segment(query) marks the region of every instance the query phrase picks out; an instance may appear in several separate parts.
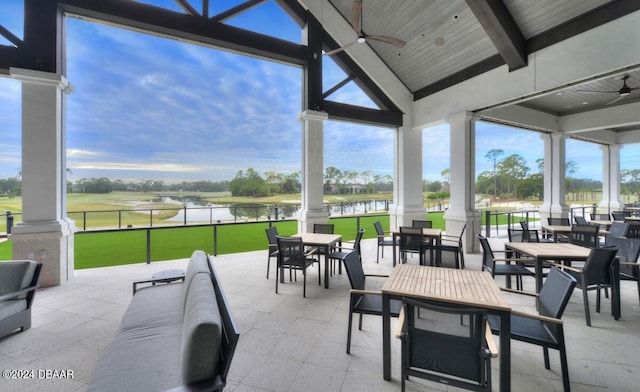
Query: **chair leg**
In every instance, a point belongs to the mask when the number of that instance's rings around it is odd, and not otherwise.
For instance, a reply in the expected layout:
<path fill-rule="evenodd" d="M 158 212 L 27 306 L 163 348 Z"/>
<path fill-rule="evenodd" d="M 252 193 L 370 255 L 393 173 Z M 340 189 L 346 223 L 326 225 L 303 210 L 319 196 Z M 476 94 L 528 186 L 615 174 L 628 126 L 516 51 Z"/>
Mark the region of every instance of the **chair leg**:
<path fill-rule="evenodd" d="M 305 267 L 302 271 L 303 275 L 303 298 L 306 297 L 306 269 Z"/>
<path fill-rule="evenodd" d="M 561 368 L 564 392 L 570 392 L 570 382 L 568 368 L 568 363 L 567 359 L 566 350 L 563 333 L 561 331 L 559 338 L 559 349 Z"/>
<path fill-rule="evenodd" d="M 583 293 L 583 297 L 585 313 L 586 322 L 587 326 L 591 326 L 588 299 L 588 294 L 586 286 L 583 286 L 582 289 Z"/>
<path fill-rule="evenodd" d="M 275 289 L 276 295 L 278 292 L 278 288 L 279 276 L 280 268 L 276 263 L 276 275 L 275 280 L 276 278 L 276 284 Z"/>
<path fill-rule="evenodd" d="M 321 285 L 322 285 L 321 276 L 321 269 L 320 262 L 318 262 L 318 284 Z"/>
<path fill-rule="evenodd" d="M 351 310 L 351 306 L 350 304 L 349 318 L 348 325 L 347 344 L 346 350 L 347 354 L 350 354 L 350 348 L 352 329 L 352 322 L 353 314 Z"/>
<path fill-rule="evenodd" d="M 362 330 L 362 327 L 363 315 L 361 312 L 359 315 L 359 330 Z"/>
<path fill-rule="evenodd" d="M 267 267 L 266 278 L 269 279 L 270 262 L 271 257 L 272 256 L 268 255 L 268 260 Z"/>
<path fill-rule="evenodd" d="M 599 285 L 596 291 L 596 312 L 599 313 L 600 313 L 601 294 L 601 288 Z"/>
<path fill-rule="evenodd" d="M 549 352 L 548 347 L 544 346 L 543 347 L 543 353 L 545 369 L 549 370 L 550 369 Z"/>

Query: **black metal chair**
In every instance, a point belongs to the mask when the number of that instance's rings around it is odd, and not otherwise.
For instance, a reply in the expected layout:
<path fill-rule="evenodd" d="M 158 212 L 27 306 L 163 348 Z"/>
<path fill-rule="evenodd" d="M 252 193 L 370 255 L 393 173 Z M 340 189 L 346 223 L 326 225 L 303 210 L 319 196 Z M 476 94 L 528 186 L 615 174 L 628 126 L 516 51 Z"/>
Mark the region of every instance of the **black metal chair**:
<path fill-rule="evenodd" d="M 609 213 L 592 213 L 590 214 L 591 220 L 611 220 L 611 217 Z"/>
<path fill-rule="evenodd" d="M 640 302 L 640 266 L 638 263 L 638 259 L 640 256 L 640 239 L 631 239 L 619 236 L 608 235 L 606 239 L 605 246 L 617 246 L 618 248 L 617 256 L 620 264 L 620 270 L 619 274 L 621 280 L 634 281 L 637 283 L 639 299 Z"/>
<path fill-rule="evenodd" d="M 277 239 L 278 233 L 277 229 L 274 225 L 265 229 L 268 240 L 268 258 L 266 278 L 269 279 L 270 263 L 272 257 L 277 259 L 278 249 Z"/>
<path fill-rule="evenodd" d="M 547 220 L 548 225 L 565 226 L 571 226 L 569 218 L 565 218 L 559 217 L 560 218 L 552 217 L 548 217 Z"/>
<path fill-rule="evenodd" d="M 586 323 L 589 327 L 591 324 L 588 297 L 588 291 L 596 290 L 596 312 L 600 313 L 601 289 L 612 288 L 611 304 L 613 313 L 615 320 L 619 319 L 620 300 L 617 295 L 616 287 L 619 283 L 619 279 L 616 279 L 617 272 L 619 272 L 619 262 L 616 256 L 618 249 L 617 245 L 610 247 L 592 248 L 590 253 L 582 268 L 577 268 L 565 265 L 556 264 L 558 267 L 563 269 L 575 278 L 577 282 L 576 287 L 583 291 L 583 295 Z"/>
<path fill-rule="evenodd" d="M 439 242 L 436 242 L 433 246 L 436 256 L 436 263 L 440 266 L 446 264 L 450 264 L 449 256 L 453 258 L 453 264 L 455 268 L 464 269 L 465 267 L 463 245 L 463 239 L 464 233 L 467 227 L 466 223 L 458 236 L 447 234 L 442 234 Z"/>
<path fill-rule="evenodd" d="M 527 221 L 521 220 L 519 222 L 521 227 L 523 231 L 523 242 L 554 242 L 550 239 L 541 237 L 538 231 L 530 228 Z"/>
<path fill-rule="evenodd" d="M 429 220 L 412 220 L 412 227 L 415 228 L 432 228 L 432 224 L 433 222 Z"/>
<path fill-rule="evenodd" d="M 589 248 L 594 248 L 599 246 L 599 226 L 593 225 L 576 225 L 578 224 L 572 226 L 569 238 L 569 242 L 576 245 Z"/>
<path fill-rule="evenodd" d="M 570 384 L 563 326 L 561 319 L 563 313 L 576 285 L 576 280 L 566 272 L 553 267 L 538 294 L 514 291 L 515 293 L 536 296 L 538 315 L 522 312 L 512 309 L 511 314 L 511 326 L 510 333 L 511 339 L 541 346 L 543 350 L 545 368 L 550 370 L 549 349 L 555 349 L 559 351 L 563 384 L 565 392 L 570 390 Z M 488 320 L 493 334 L 500 334 L 500 321 L 497 316 L 489 315 Z"/>
<path fill-rule="evenodd" d="M 335 262 L 337 261 L 341 266 L 346 256 L 350 253 L 356 251 L 360 260 L 362 259 L 361 245 L 360 244 L 365 231 L 366 230 L 362 229 L 357 232 L 355 240 L 352 242 L 350 247 L 344 245 L 351 243 L 347 241 L 343 241 L 341 247 L 337 250 L 331 253 L 327 256 L 331 262 L 332 272 L 335 272 Z M 340 268 L 340 274 L 341 272 L 341 267 Z"/>
<path fill-rule="evenodd" d="M 574 223 L 578 225 L 587 225 L 589 224 L 584 216 L 574 216 L 573 219 L 574 219 Z"/>
<path fill-rule="evenodd" d="M 403 317 L 401 317 L 402 329 L 400 334 L 402 355 L 401 390 L 405 391 L 405 381 L 411 377 L 416 377 L 460 388 L 477 391 L 491 391 L 491 359 L 493 354 L 487 342 L 487 313 L 485 309 L 438 305 L 404 297 L 403 302 Z"/>
<path fill-rule="evenodd" d="M 357 252 L 350 252 L 343 260 L 351 287 L 350 294 L 349 313 L 348 330 L 346 352 L 350 353 L 353 313 L 359 314 L 359 323 L 358 330 L 362 329 L 363 314 L 371 315 L 382 316 L 382 295 L 380 291 L 374 291 L 366 288 L 366 279 L 375 277 L 380 278 L 387 278 L 389 275 L 369 274 L 365 274 Z M 390 307 L 390 313 L 392 317 L 398 317 L 402 306 L 401 301 L 395 300 L 391 300 Z"/>
<path fill-rule="evenodd" d="M 630 227 L 629 223 L 621 221 L 613 221 L 609 228 L 609 233 L 607 237 L 611 236 L 616 237 L 616 236 L 621 237 L 626 237 L 629 231 Z M 605 245 L 606 243 L 606 238 L 605 240 Z"/>
<path fill-rule="evenodd" d="M 303 297 L 306 297 L 306 282 L 307 268 L 317 261 L 310 256 L 317 250 L 315 249 L 305 252 L 304 246 L 301 238 L 297 237 L 285 237 L 277 236 L 278 250 L 278 262 L 276 270 L 276 293 L 278 293 L 278 284 L 285 267 L 291 270 L 301 270 L 303 274 Z M 321 285 L 320 263 L 318 263 L 318 284 Z"/>
<path fill-rule="evenodd" d="M 424 239 L 421 228 L 405 227 L 402 226 L 399 228 L 400 232 L 400 240 L 399 249 L 401 262 L 406 263 L 407 261 L 407 254 L 419 254 L 419 265 L 425 265 L 425 252 L 430 248 L 430 243 L 425 242 Z"/>
<path fill-rule="evenodd" d="M 614 221 L 624 221 L 626 216 L 630 216 L 631 215 L 624 211 L 615 211 L 611 213 L 611 214 Z"/>
<path fill-rule="evenodd" d="M 315 223 L 313 226 L 313 233 L 328 234 L 334 234 L 335 228 L 334 224 Z M 317 256 L 317 260 L 320 264 L 320 257 L 325 255 L 325 247 L 319 247 L 315 249 L 315 253 Z M 328 252 L 330 253 L 334 251 L 334 248 L 330 248 Z"/>
<path fill-rule="evenodd" d="M 0 339 L 17 331 L 21 332 L 25 331 L 31 327 L 31 311 L 34 298 L 36 291 L 41 270 L 43 264 L 28 260 L 17 260 L 11 261 L 0 262 Z"/>
<path fill-rule="evenodd" d="M 534 262 L 534 260 L 525 258 L 496 258 L 487 238 L 479 234 L 477 235 L 483 250 L 482 261 L 482 271 L 486 270 L 490 272 L 492 276 L 501 275 L 506 277 L 507 288 L 511 286 L 511 278 L 512 276 L 516 278 L 516 286 L 518 290 L 522 290 L 522 276 L 535 276 L 535 273 L 521 264 L 525 261 Z M 504 251 L 497 251 L 495 252 L 505 253 Z"/>
<path fill-rule="evenodd" d="M 389 237 L 385 237 L 386 234 L 384 230 L 380 221 L 374 222 L 374 227 L 376 231 L 377 237 L 377 252 L 376 263 L 380 262 L 379 261 L 380 254 L 380 250 L 382 247 L 382 257 L 384 257 L 384 247 L 386 246 L 393 247 L 393 239 Z"/>

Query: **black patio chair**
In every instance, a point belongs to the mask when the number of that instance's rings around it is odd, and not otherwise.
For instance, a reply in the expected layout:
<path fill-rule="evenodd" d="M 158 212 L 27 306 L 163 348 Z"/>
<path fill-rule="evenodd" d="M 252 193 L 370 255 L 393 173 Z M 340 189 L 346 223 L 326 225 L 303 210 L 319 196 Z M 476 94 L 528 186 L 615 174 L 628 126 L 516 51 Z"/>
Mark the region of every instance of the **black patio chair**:
<path fill-rule="evenodd" d="M 569 238 L 569 242 L 576 245 L 589 248 L 594 248 L 599 246 L 599 226 L 593 225 L 576 225 L 578 224 L 572 226 Z"/>
<path fill-rule="evenodd" d="M 523 231 L 523 242 L 553 242 L 552 240 L 547 238 L 543 238 L 537 230 L 530 228 L 527 221 L 521 220 L 519 222 L 521 227 Z"/>
<path fill-rule="evenodd" d="M 617 246 L 618 248 L 617 256 L 620 264 L 620 280 L 635 281 L 637 284 L 639 300 L 640 302 L 640 266 L 638 263 L 638 259 L 640 256 L 640 239 L 634 239 L 618 236 L 614 236 L 610 235 L 606 237 L 605 246 Z"/>
<path fill-rule="evenodd" d="M 605 221 L 607 220 L 611 220 L 611 217 L 609 213 L 592 213 L 590 214 L 591 220 L 601 220 Z"/>
<path fill-rule="evenodd" d="M 313 233 L 328 234 L 334 234 L 335 226 L 334 224 L 315 223 L 313 226 Z M 315 253 L 317 257 L 318 263 L 320 263 L 320 256 L 326 256 L 324 247 L 315 247 Z M 335 248 L 329 248 L 328 253 L 335 251 Z"/>
<path fill-rule="evenodd" d="M 518 290 L 522 290 L 522 276 L 535 276 L 535 273 L 521 264 L 525 261 L 535 262 L 535 260 L 524 258 L 506 258 L 496 258 L 487 238 L 479 234 L 477 235 L 483 250 L 482 261 L 482 271 L 486 270 L 490 272 L 492 277 L 499 276 L 505 276 L 507 288 L 511 286 L 511 277 L 516 277 L 516 286 Z M 494 253 L 508 253 L 504 251 L 497 251 Z"/>
<path fill-rule="evenodd" d="M 433 222 L 429 220 L 412 220 L 412 227 L 415 228 L 432 228 L 432 224 Z"/>
<path fill-rule="evenodd" d="M 519 291 L 511 291 L 515 293 L 536 296 L 538 315 L 522 312 L 512 309 L 511 314 L 511 323 L 510 333 L 511 339 L 541 346 L 543 350 L 545 369 L 550 370 L 549 349 L 559 350 L 562 378 L 565 392 L 570 390 L 570 384 L 563 326 L 561 319 L 563 313 L 576 285 L 576 280 L 566 272 L 553 267 L 538 294 Z M 493 333 L 500 335 L 500 321 L 498 316 L 488 315 L 488 321 Z"/>
<path fill-rule="evenodd" d="M 341 247 L 337 250 L 329 254 L 328 257 L 331 263 L 332 272 L 335 272 L 335 262 L 337 261 L 341 266 L 344 260 L 347 255 L 352 252 L 357 252 L 360 261 L 362 261 L 361 242 L 365 230 L 362 229 L 357 232 L 355 240 L 352 242 L 347 241 L 343 241 Z M 345 244 L 351 244 L 351 246 L 345 246 Z M 341 267 L 340 268 L 340 274 L 341 272 Z"/>
<path fill-rule="evenodd" d="M 358 329 L 362 330 L 363 315 L 371 315 L 382 316 L 382 292 L 366 289 L 366 278 L 387 278 L 389 275 L 369 274 L 365 274 L 357 252 L 350 252 L 343 260 L 350 284 L 351 288 L 350 292 L 349 315 L 347 341 L 346 352 L 350 353 L 353 313 L 359 314 L 359 322 Z M 393 317 L 398 317 L 402 306 L 402 302 L 397 300 L 391 300 L 390 305 L 390 315 Z"/>
<path fill-rule="evenodd" d="M 574 216 L 573 219 L 574 219 L 574 223 L 578 225 L 587 225 L 589 224 L 584 216 Z"/>
<path fill-rule="evenodd" d="M 563 226 L 571 226 L 569 218 L 565 218 L 559 217 L 558 218 L 554 217 L 548 217 L 547 220 L 548 225 Z"/>
<path fill-rule="evenodd" d="M 629 223 L 625 222 L 617 221 L 613 221 L 609 228 L 609 233 L 607 237 L 611 236 L 616 237 L 616 236 L 621 237 L 626 237 L 629 231 L 630 227 Z M 606 237 L 605 239 L 605 245 L 606 243 Z"/>
<path fill-rule="evenodd" d="M 489 347 L 487 340 L 487 310 L 483 309 L 435 304 L 404 297 L 403 302 L 403 315 L 401 319 L 401 354 L 402 358 L 401 373 L 401 390 L 405 391 L 406 380 L 410 377 L 416 377 L 463 389 L 478 391 L 491 391 L 491 357 L 497 355 Z M 489 334 L 488 339 L 494 339 Z"/>
<path fill-rule="evenodd" d="M 631 215 L 624 211 L 615 211 L 611 213 L 611 214 L 614 221 L 624 221 L 626 216 L 630 216 Z"/>
<path fill-rule="evenodd" d="M 452 260 L 455 268 L 464 269 L 465 267 L 463 245 L 463 239 L 464 233 L 467 227 L 465 223 L 459 235 L 446 234 L 442 234 L 440 238 L 440 242 L 436 242 L 433 246 L 436 256 L 437 265 L 441 266 L 446 264 L 447 265 L 451 264 Z"/>
<path fill-rule="evenodd" d="M 17 331 L 22 332 L 28 330 L 31 326 L 32 320 L 31 315 L 32 305 L 36 292 L 41 271 L 43 265 L 30 260 L 14 260 L 0 262 L 0 339 Z"/>
<path fill-rule="evenodd" d="M 377 252 L 376 263 L 380 262 L 379 261 L 380 255 L 380 250 L 382 247 L 382 257 L 384 257 L 384 247 L 386 246 L 393 247 L 393 238 L 384 236 L 387 234 L 384 230 L 380 221 L 374 221 L 374 227 L 376 231 L 377 237 Z"/>
<path fill-rule="evenodd" d="M 616 256 L 618 250 L 617 246 L 608 247 L 592 248 L 590 253 L 582 268 L 577 268 L 566 265 L 554 264 L 558 267 L 563 269 L 576 279 L 577 283 L 576 287 L 583 291 L 583 296 L 586 324 L 591 327 L 591 323 L 588 299 L 588 291 L 596 290 L 596 312 L 600 313 L 601 289 L 608 288 L 612 288 L 612 292 L 616 294 L 616 287 L 619 283 L 615 277 L 617 269 L 619 271 L 619 262 Z M 612 312 L 616 320 L 619 318 L 620 300 L 617 295 L 613 294 L 611 300 Z"/>
<path fill-rule="evenodd" d="M 400 232 L 400 240 L 399 249 L 401 262 L 406 263 L 407 261 L 407 254 L 419 254 L 419 265 L 425 265 L 425 252 L 429 249 L 431 244 L 426 242 L 422 233 L 422 229 L 420 228 L 406 227 L 402 226 L 399 228 Z"/>
<path fill-rule="evenodd" d="M 277 229 L 274 225 L 265 229 L 268 240 L 268 250 L 267 269 L 266 278 L 269 279 L 270 263 L 272 257 L 277 259 L 278 249 L 277 239 L 278 233 Z"/>
<path fill-rule="evenodd" d="M 305 252 L 304 246 L 301 238 L 297 237 L 285 237 L 277 236 L 278 250 L 278 261 L 276 271 L 276 294 L 278 291 L 279 275 L 284 268 L 287 268 L 291 270 L 301 270 L 303 275 L 303 297 L 306 297 L 306 277 L 308 267 L 312 266 L 316 261 L 314 258 L 310 257 L 317 250 L 315 249 Z M 318 284 L 321 285 L 320 263 L 318 263 Z"/>

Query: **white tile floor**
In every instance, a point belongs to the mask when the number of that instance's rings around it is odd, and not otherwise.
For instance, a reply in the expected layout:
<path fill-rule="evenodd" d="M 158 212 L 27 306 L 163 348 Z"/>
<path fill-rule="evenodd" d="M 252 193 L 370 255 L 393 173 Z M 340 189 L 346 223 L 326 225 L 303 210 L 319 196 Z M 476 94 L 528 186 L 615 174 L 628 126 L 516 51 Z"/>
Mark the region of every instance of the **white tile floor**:
<path fill-rule="evenodd" d="M 302 298 L 302 282 L 281 284 L 279 295 L 274 292 L 274 272 L 266 280 L 266 251 L 213 257 L 241 334 L 240 342 L 230 370 L 227 391 L 241 392 L 250 391 L 399 391 L 399 344 L 394 340 L 392 381 L 384 381 L 382 377 L 381 342 L 381 323 L 379 317 L 365 316 L 363 331 L 354 328 L 351 355 L 345 353 L 349 283 L 346 274 L 332 276 L 330 290 L 317 285 L 317 270 L 310 270 L 306 298 Z M 32 369 L 37 370 L 73 370 L 73 379 L 0 380 L 0 391 L 84 391 L 104 348 L 109 342 L 132 295 L 131 281 L 149 278 L 156 271 L 173 268 L 184 268 L 186 260 L 76 271 L 74 279 L 64 285 L 40 290 L 36 295 L 31 330 L 0 339 L 0 370 Z M 592 305 L 592 328 L 585 326 L 581 292 L 575 291 L 564 315 L 571 383 L 573 391 L 637 391 L 640 381 L 640 307 L 635 282 L 622 282 L 622 319 L 616 322 L 609 314 L 609 300 L 604 299 L 602 313 L 595 313 L 595 293 L 591 293 Z M 551 370 L 545 370 L 540 347 L 512 342 L 512 383 L 514 391 L 550 391 L 562 389 L 557 351 L 551 351 Z M 390 251 L 379 264 L 375 264 L 375 241 L 365 240 L 363 244 L 365 270 L 369 272 L 387 272 L 391 270 Z M 413 379 L 407 382 L 407 391 L 447 390 L 446 386 Z M 534 311 L 531 299 L 508 295 L 509 300 L 517 309 Z M 480 256 L 466 255 L 467 268 L 480 270 Z M 498 383 L 498 361 L 492 361 L 495 391 Z M 532 279 L 527 286 L 533 288 Z"/>

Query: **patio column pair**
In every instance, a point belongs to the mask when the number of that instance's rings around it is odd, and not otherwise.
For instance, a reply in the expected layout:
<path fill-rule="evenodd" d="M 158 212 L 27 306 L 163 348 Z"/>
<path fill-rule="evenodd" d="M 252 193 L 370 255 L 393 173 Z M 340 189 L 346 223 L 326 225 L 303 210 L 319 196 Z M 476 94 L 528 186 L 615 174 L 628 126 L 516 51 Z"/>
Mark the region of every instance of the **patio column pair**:
<path fill-rule="evenodd" d="M 13 259 L 30 259 L 44 264 L 40 280 L 40 286 L 55 286 L 67 281 L 73 276 L 74 256 L 74 238 L 75 222 L 67 218 L 66 195 L 66 164 L 65 95 L 71 87 L 65 77 L 59 74 L 24 69 L 10 68 L 10 76 L 22 82 L 22 221 L 14 227 L 9 237 L 13 246 Z"/>

